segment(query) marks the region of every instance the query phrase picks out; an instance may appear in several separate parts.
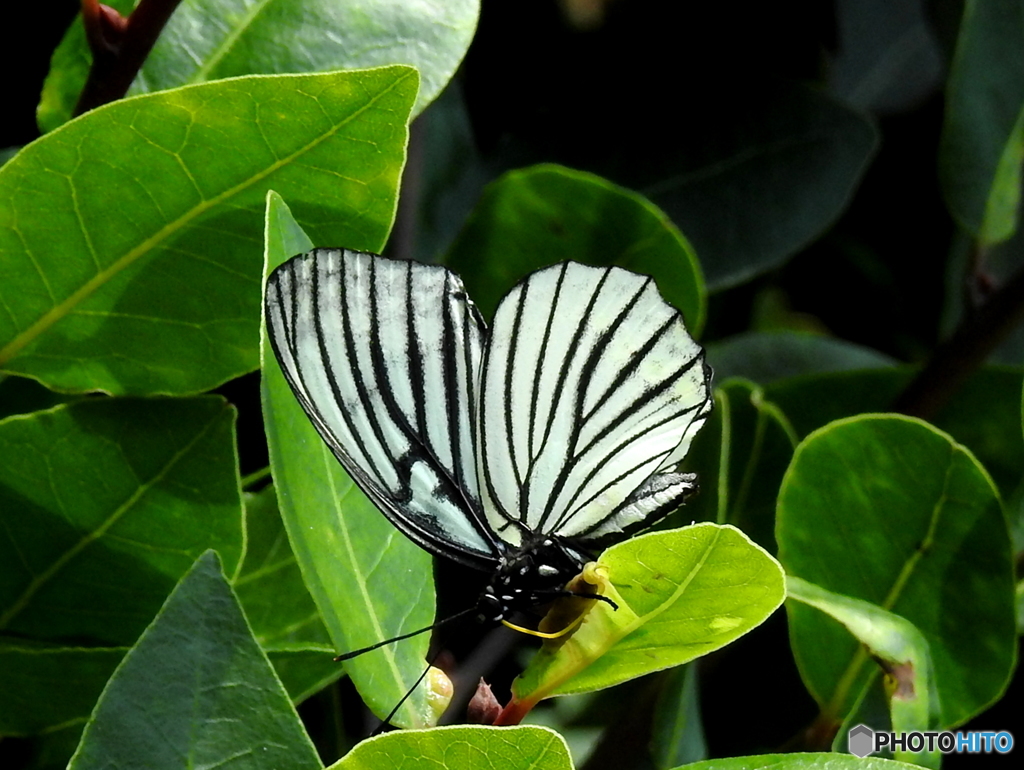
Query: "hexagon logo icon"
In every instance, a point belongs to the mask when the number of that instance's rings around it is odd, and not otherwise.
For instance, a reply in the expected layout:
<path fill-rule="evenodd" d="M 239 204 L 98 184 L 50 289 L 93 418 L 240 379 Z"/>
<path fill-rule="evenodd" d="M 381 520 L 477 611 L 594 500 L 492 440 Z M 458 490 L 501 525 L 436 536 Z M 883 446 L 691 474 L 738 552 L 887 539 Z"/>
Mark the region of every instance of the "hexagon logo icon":
<path fill-rule="evenodd" d="M 870 728 L 863 724 L 860 724 L 850 729 L 848 735 L 848 749 L 850 753 L 860 758 L 864 758 L 873 753 L 874 749 L 874 731 Z"/>

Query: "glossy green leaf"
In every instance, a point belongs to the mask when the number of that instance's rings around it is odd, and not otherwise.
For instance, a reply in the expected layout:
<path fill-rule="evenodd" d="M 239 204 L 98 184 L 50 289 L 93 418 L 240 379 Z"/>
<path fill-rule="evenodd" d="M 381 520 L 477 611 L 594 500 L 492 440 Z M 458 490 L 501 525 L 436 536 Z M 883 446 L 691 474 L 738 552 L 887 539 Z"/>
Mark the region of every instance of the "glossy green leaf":
<path fill-rule="evenodd" d="M 406 64 L 419 70 L 423 83 L 413 112 L 417 114 L 441 92 L 462 60 L 476 29 L 479 0 L 402 0 L 277 0 L 271 3 L 248 0 L 183 0 L 169 21 L 128 93 L 134 95 L 225 78 L 256 74 L 307 73 Z M 43 130 L 52 130 L 70 118 L 92 62 L 80 16 L 72 25 L 54 56 L 37 115 Z M 108 3 L 126 13 L 132 8 L 132 0 Z"/>
<path fill-rule="evenodd" d="M 666 300 L 681 310 L 691 333 L 697 337 L 703 325 L 706 299 L 700 266 L 689 243 L 661 211 L 643 197 L 594 175 L 553 165 L 542 165 L 510 172 L 489 186 L 444 261 L 462 277 L 470 294 L 488 319 L 503 296 L 515 283 L 538 268 L 566 260 L 595 265 L 615 265 L 653 276 Z"/>
<path fill-rule="evenodd" d="M 57 647 L 32 644 L 20 639 L 0 638 L 0 735 L 15 736 L 34 735 L 59 726 L 77 722 L 84 723 L 107 681 L 127 651 L 127 648 L 103 648 Z"/>
<path fill-rule="evenodd" d="M 893 415 L 871 415 L 837 421 L 811 434 L 798 448 L 779 494 L 777 533 L 779 556 L 788 573 L 832 591 L 869 602 L 913 622 L 927 640 L 934 665 L 939 725 L 947 727 L 961 723 L 1000 696 L 1014 663 L 1016 644 L 1013 611 L 1012 561 L 1006 521 L 993 483 L 969 451 L 933 427 L 915 419 Z M 827 715 L 841 719 L 864 688 L 871 670 L 856 641 L 845 629 L 816 611 L 794 604 L 789 614 L 791 643 L 804 681 Z"/>
<path fill-rule="evenodd" d="M 619 605 L 616 611 L 604 602 L 595 602 L 579 627 L 568 637 L 547 642 L 513 684 L 514 711 L 528 711 L 536 702 L 552 695 L 586 692 L 611 686 L 645 674 L 682 664 L 722 647 L 762 623 L 783 602 L 785 590 L 782 570 L 776 561 L 735 527 L 703 523 L 680 529 L 649 533 L 611 547 L 600 556 L 599 563 L 605 566 L 611 585 L 603 590 Z"/>
<path fill-rule="evenodd" d="M 213 552 L 206 552 L 183 577 L 154 620 L 121 663 L 98 701 L 69 770 L 115 767 L 159 769 L 164 768 L 237 766 L 305 770 L 321 767 L 318 756 L 284 690 L 250 630 Z"/>
<path fill-rule="evenodd" d="M 412 730 L 383 734 L 362 742 L 341 760 L 330 766 L 329 770 L 379 770 L 383 768 L 429 768 L 436 770 L 572 770 L 572 764 L 566 744 L 559 734 L 550 729 L 534 726 L 507 727 L 503 728 L 467 726 L 454 726 L 425 730 Z"/>
<path fill-rule="evenodd" d="M 841 340 L 813 334 L 790 332 L 747 332 L 707 345 L 707 356 L 718 382 L 730 377 L 742 377 L 764 385 L 794 376 L 832 372 L 892 367 L 897 362 L 890 357 L 871 349 Z"/>
<path fill-rule="evenodd" d="M 793 753 L 789 754 L 770 754 L 709 760 L 686 765 L 686 770 L 912 770 L 918 766 L 903 762 L 872 757 L 862 759 L 854 756 L 832 753 Z"/>
<path fill-rule="evenodd" d="M 760 92 L 737 94 L 733 111 L 718 115 L 702 115 L 682 126 L 675 121 L 663 147 L 644 147 L 633 168 L 626 168 L 612 177 L 643 192 L 662 208 L 685 233 L 700 256 L 709 289 L 715 291 L 736 285 L 779 266 L 826 230 L 842 213 L 875 151 L 877 136 L 870 120 L 817 91 L 801 86 L 781 84 Z"/>
<path fill-rule="evenodd" d="M 260 272 L 259 244 L 266 191 L 271 186 L 290 197 L 298 218 L 320 241 L 364 248 L 381 245 L 391 222 L 407 136 L 406 120 L 416 93 L 417 73 L 405 66 L 355 72 L 296 76 L 255 76 L 199 85 L 117 102 L 91 112 L 36 141 L 0 170 L 0 303 L 0 370 L 29 375 L 56 389 L 121 393 L 188 393 L 208 389 L 258 367 Z"/>
<path fill-rule="evenodd" d="M 888 728 L 897 733 L 938 729 L 932 708 L 938 701 L 929 646 L 923 634 L 909 621 L 872 603 L 831 592 L 795 577 L 787 578 L 787 597 L 826 613 L 843 625 L 866 649 L 860 653 L 869 656 L 886 672 L 886 685 L 891 717 L 889 725 L 873 724 L 878 729 Z M 941 753 L 937 751 L 916 753 L 904 751 L 895 752 L 895 758 L 937 768 L 941 762 Z"/>
<path fill-rule="evenodd" d="M 242 551 L 242 518 L 234 440 L 235 410 L 217 396 L 188 399 L 103 399 L 87 400 L 0 422 L 0 563 L 5 564 L 0 581 L 0 629 L 27 637 L 50 640 L 86 640 L 114 645 L 132 645 L 183 573 L 205 549 L 217 548 L 230 571 L 235 569 Z"/>
<path fill-rule="evenodd" d="M 1006 240 L 1015 233 L 1021 196 L 1022 163 L 1024 159 L 1024 8 L 1018 0 L 965 0 L 963 16 L 947 89 L 945 119 L 940 147 L 940 176 L 947 203 L 955 218 L 984 245 Z"/>
<path fill-rule="evenodd" d="M 772 554 L 776 548 L 774 538 L 775 499 L 798 439 L 785 416 L 776 405 L 767 400 L 762 389 L 750 382 L 734 379 L 721 383 L 715 390 L 715 407 L 708 422 L 696 439 L 687 461 L 687 470 L 696 471 L 699 493 L 690 498 L 684 506 L 670 517 L 671 522 L 681 524 L 695 520 L 712 521 L 735 525 Z"/>
<path fill-rule="evenodd" d="M 263 341 L 263 405 L 271 462 L 283 521 L 305 582 L 339 653 L 361 648 L 429 625 L 435 608 L 430 556 L 398 532 L 350 480 L 313 427 L 285 381 L 268 342 Z M 429 638 L 425 634 L 358 657 L 343 664 L 363 697 L 378 716 L 385 717 L 422 674 Z M 267 208 L 267 272 L 296 253 L 307 251 L 312 245 L 279 197 L 271 193 Z M 428 687 L 420 685 L 393 722 L 412 727 L 432 724 L 436 719 Z"/>

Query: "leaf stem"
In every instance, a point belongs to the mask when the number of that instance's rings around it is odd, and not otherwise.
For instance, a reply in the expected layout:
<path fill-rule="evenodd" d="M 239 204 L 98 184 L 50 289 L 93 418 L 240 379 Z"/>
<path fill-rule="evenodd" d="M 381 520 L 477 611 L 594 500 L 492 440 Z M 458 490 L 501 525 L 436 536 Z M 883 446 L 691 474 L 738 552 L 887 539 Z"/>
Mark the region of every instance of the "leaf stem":
<path fill-rule="evenodd" d="M 243 490 L 247 490 L 265 479 L 271 477 L 271 469 L 269 465 L 265 467 L 246 475 L 241 478 L 241 486 Z"/>
<path fill-rule="evenodd" d="M 124 96 L 180 0 L 142 0 L 126 19 L 115 10 L 95 0 L 82 0 L 83 21 L 93 59 L 89 74 L 74 111 L 75 117 Z"/>
<path fill-rule="evenodd" d="M 893 406 L 894 411 L 932 420 L 948 400 L 983 363 L 988 356 L 998 345 L 1024 318 L 1024 267 L 990 296 L 973 314 L 968 311 L 952 336 L 938 347 L 923 368 L 896 400 Z"/>

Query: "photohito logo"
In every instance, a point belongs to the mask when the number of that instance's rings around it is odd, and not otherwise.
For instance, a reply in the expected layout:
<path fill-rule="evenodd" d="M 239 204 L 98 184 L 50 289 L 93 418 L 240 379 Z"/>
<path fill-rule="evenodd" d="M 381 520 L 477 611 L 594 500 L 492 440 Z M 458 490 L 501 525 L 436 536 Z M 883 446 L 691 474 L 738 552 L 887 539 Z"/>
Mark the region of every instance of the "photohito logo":
<path fill-rule="evenodd" d="M 877 732 L 865 725 L 860 724 L 850 729 L 848 736 L 848 751 L 857 757 L 862 758 L 885 749 L 892 751 L 906 751 L 916 753 L 924 751 L 939 751 L 944 754 L 953 753 L 1007 753 L 1013 748 L 1014 738 L 1009 731 L 978 731 L 964 732 L 938 731 L 893 733 L 889 732 Z"/>

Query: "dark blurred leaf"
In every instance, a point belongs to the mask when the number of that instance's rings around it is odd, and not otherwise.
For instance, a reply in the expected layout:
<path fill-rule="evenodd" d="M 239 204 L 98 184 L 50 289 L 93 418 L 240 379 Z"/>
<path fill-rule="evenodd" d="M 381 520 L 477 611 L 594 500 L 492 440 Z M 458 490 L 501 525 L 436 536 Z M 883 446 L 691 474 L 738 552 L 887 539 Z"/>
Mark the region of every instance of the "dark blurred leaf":
<path fill-rule="evenodd" d="M 833 94 L 856 108 L 883 114 L 905 112 L 919 103 L 940 86 L 943 72 L 941 52 L 925 13 L 922 0 L 840 0 L 836 4 L 839 39 L 838 50 L 829 72 L 830 87 Z"/>
<path fill-rule="evenodd" d="M 643 197 L 592 175 L 553 165 L 542 165 L 508 173 L 489 186 L 444 261 L 464 279 L 468 290 L 486 318 L 492 317 L 500 299 L 516 282 L 538 268 L 570 259 L 597 266 L 615 265 L 655 277 L 664 298 L 681 310 L 692 335 L 698 336 L 703 324 L 706 300 L 700 267 L 691 246 L 664 214 Z"/>
<path fill-rule="evenodd" d="M 484 162 L 478 149 L 460 83 L 455 79 L 441 94 L 412 124 L 408 156 L 396 224 L 385 253 L 390 256 L 409 258 L 428 263 L 438 261 L 450 247 L 479 199 L 486 184 L 492 180 L 493 172 Z"/>
<path fill-rule="evenodd" d="M 937 416 L 934 424 L 971 449 L 992 476 L 1008 500 L 1020 483 L 1024 466 L 1024 440 L 1016 426 L 1016 412 L 1019 407 L 1022 369 L 1014 367 L 985 367 L 972 376 Z M 888 411 L 893 401 L 914 375 L 914 370 L 908 367 L 812 375 L 777 382 L 765 387 L 766 398 L 777 404 L 801 437 L 833 420 L 862 413 Z"/>
<path fill-rule="evenodd" d="M 66 770 L 68 763 L 79 743 L 87 718 L 83 717 L 36 736 L 29 741 L 32 748 L 32 757 L 28 766 L 33 770 Z"/>
<path fill-rule="evenodd" d="M 940 176 L 948 205 L 955 218 L 984 245 L 1006 240 L 1015 232 L 1021 197 L 1021 176 L 1024 157 L 1024 6 L 1017 0 L 965 0 L 959 37 L 947 88 L 945 120 L 940 151 Z"/>
<path fill-rule="evenodd" d="M 674 147 L 646 147 L 635 171 L 624 169 L 612 178 L 643 191 L 666 212 L 687 236 L 700 256 L 709 290 L 716 291 L 741 283 L 780 265 L 824 232 L 842 214 L 878 144 L 875 129 L 865 117 L 808 88 L 783 85 L 759 92 L 737 94 L 734 112 L 702 117 L 698 126 L 689 125 Z"/>
<path fill-rule="evenodd" d="M 654 723 L 652 727 L 651 751 L 655 767 L 664 770 L 699 761 L 707 757 L 707 749 L 701 721 L 697 664 L 687 664 L 671 670 L 666 677 L 654 714 Z"/>
<path fill-rule="evenodd" d="M 715 390 L 715 408 L 707 424 L 697 437 L 687 463 L 688 469 L 697 471 L 699 492 L 669 519 L 676 526 L 695 520 L 713 521 L 736 525 L 771 553 L 775 553 L 774 529 L 775 499 L 798 439 L 785 416 L 776 405 L 767 400 L 761 388 L 747 381 L 731 380 L 720 384 Z"/>
<path fill-rule="evenodd" d="M 800 375 L 842 371 L 891 367 L 896 364 L 896 360 L 874 350 L 837 339 L 811 334 L 791 332 L 748 332 L 707 345 L 709 362 L 713 368 L 717 379 L 722 380 L 731 377 L 742 377 L 764 385 L 780 380 Z"/>

